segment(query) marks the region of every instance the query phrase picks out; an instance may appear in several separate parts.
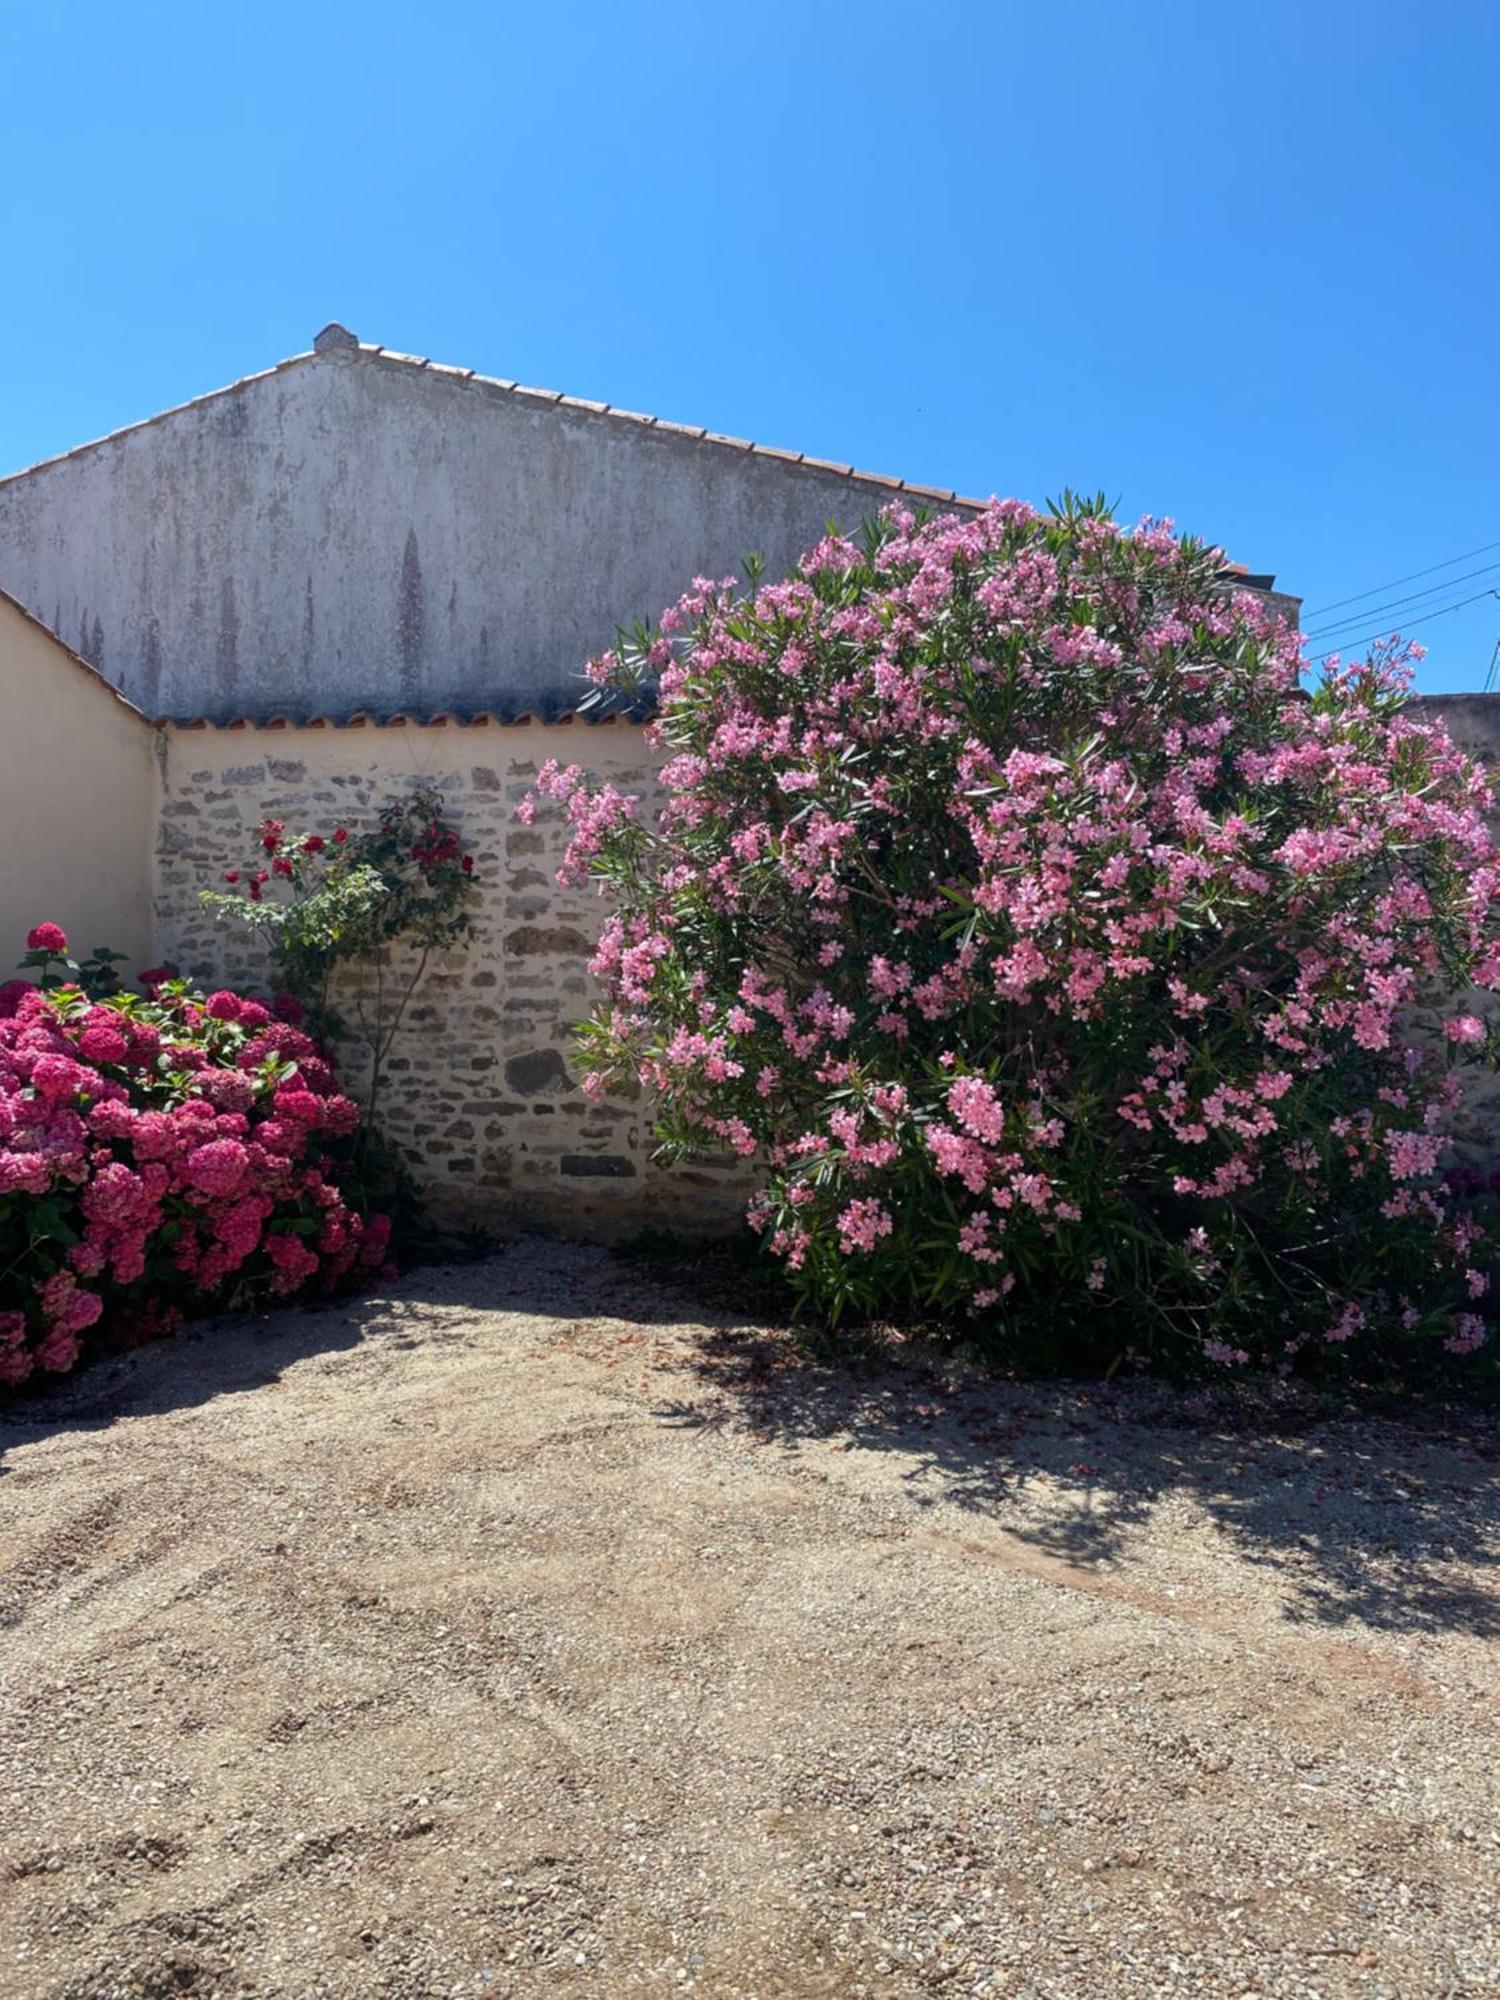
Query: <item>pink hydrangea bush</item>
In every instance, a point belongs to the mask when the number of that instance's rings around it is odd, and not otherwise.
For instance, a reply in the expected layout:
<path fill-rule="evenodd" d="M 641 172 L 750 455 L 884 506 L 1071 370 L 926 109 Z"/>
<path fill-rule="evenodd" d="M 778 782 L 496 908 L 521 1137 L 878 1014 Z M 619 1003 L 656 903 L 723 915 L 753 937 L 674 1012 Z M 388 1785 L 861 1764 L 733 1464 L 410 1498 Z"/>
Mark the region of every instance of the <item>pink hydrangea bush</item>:
<path fill-rule="evenodd" d="M 0 1388 L 73 1367 L 90 1341 L 132 1344 L 169 1331 L 191 1312 L 356 1283 L 384 1263 L 389 1227 L 383 1216 L 358 1214 L 340 1189 L 340 1161 L 360 1117 L 309 1036 L 266 1006 L 231 992 L 197 995 L 165 965 L 141 977 L 144 990 L 92 1001 L 78 985 L 17 980 L 0 987 Z M 68 946 L 57 925 L 41 925 L 29 935 L 27 963 L 47 977 Z"/>
<path fill-rule="evenodd" d="M 1488 1257 L 1478 1221 L 1444 1177 L 1462 1074 L 1491 1053 L 1481 1006 L 1444 1007 L 1443 994 L 1500 986 L 1500 855 L 1486 828 L 1487 781 L 1439 727 L 1403 714 L 1404 656 L 1329 668 L 1309 694 L 1297 635 L 1226 573 L 1222 555 L 1147 521 L 1132 533 L 1072 498 L 1047 515 L 1010 501 L 969 519 L 889 511 L 858 546 L 831 534 L 780 584 L 699 581 L 660 622 L 590 668 L 616 697 L 657 700 L 665 803 L 653 817 L 636 798 L 549 765 L 521 817 L 557 800 L 572 823 L 564 879 L 595 878 L 613 904 L 593 966 L 606 995 L 582 1033 L 596 1091 L 626 1080 L 654 1092 L 665 1150 L 729 1149 L 760 1167 L 751 1220 L 816 1309 L 918 1314 L 1031 1342 L 1063 1365 L 1130 1356 L 1234 1366 L 1358 1352 L 1470 1353 L 1485 1343 Z M 1406 1031 L 1436 1007 L 1426 1038 Z"/>

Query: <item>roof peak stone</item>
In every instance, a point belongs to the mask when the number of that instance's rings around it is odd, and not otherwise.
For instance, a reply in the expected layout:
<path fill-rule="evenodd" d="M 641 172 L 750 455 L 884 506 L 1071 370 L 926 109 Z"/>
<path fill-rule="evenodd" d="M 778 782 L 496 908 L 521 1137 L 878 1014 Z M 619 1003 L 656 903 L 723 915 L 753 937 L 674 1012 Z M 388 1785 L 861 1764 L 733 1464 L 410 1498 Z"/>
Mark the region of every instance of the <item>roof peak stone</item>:
<path fill-rule="evenodd" d="M 313 351 L 319 353 L 342 351 L 358 351 L 360 344 L 358 337 L 340 322 L 331 321 L 314 336 Z"/>

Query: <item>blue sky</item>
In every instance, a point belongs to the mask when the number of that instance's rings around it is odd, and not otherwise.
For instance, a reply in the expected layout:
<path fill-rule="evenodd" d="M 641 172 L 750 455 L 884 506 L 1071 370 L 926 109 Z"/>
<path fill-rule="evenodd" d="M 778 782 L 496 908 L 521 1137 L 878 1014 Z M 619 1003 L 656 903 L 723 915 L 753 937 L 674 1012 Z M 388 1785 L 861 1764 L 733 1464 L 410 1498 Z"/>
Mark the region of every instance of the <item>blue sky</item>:
<path fill-rule="evenodd" d="M 1106 489 L 1125 515 L 1165 513 L 1306 597 L 1320 651 L 1500 585 L 1500 545 L 1500 531 L 1496 98 L 1500 11 L 1491 4 L 1133 0 L 917 5 L 499 5 L 135 6 L 76 0 L 67 8 L 0 6 L 8 168 L 0 188 L 7 299 L 0 317 L 0 468 L 10 470 L 300 351 L 331 316 L 384 345 L 971 492 L 1043 498 L 1064 486 Z M 1500 629 L 1500 598 L 1409 626 L 1431 649 L 1420 684 L 1447 690 L 1481 685 Z"/>

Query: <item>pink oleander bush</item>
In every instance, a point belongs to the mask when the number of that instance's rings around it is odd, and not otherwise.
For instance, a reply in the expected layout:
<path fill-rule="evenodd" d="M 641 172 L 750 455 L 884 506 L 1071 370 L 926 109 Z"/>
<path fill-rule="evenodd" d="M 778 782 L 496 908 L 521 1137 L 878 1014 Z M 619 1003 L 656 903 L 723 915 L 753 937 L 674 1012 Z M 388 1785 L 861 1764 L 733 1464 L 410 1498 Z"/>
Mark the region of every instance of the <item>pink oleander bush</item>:
<path fill-rule="evenodd" d="M 592 1089 L 646 1085 L 667 1154 L 726 1147 L 760 1169 L 750 1218 L 813 1308 L 939 1320 L 1062 1365 L 1131 1362 L 1292 1365 L 1299 1357 L 1469 1354 L 1484 1344 L 1489 1251 L 1478 1217 L 1444 1176 L 1463 1073 L 1492 1056 L 1483 1014 L 1444 995 L 1500 985 L 1500 856 L 1484 822 L 1487 781 L 1438 726 L 1402 714 L 1404 655 L 1329 668 L 1309 693 L 1296 634 L 1227 575 L 1221 554 L 1148 522 L 1131 533 L 1072 497 L 1046 515 L 1009 501 L 968 520 L 888 512 L 858 546 L 830 534 L 783 583 L 699 581 L 661 621 L 590 668 L 605 692 L 657 703 L 665 806 L 651 819 L 635 798 L 549 765 L 537 788 L 572 820 L 564 880 L 596 879 L 613 904 L 593 966 L 606 995 L 582 1033 Z"/>
<path fill-rule="evenodd" d="M 360 1117 L 309 1036 L 264 1005 L 226 990 L 204 998 L 164 966 L 142 975 L 142 990 L 92 1000 L 79 983 L 60 927 L 43 923 L 29 933 L 26 966 L 38 976 L 0 986 L 0 1388 L 73 1367 L 89 1344 L 130 1345 L 171 1330 L 189 1313 L 352 1284 L 383 1263 L 389 1229 L 383 1216 L 358 1214 L 340 1190 L 340 1163 Z"/>

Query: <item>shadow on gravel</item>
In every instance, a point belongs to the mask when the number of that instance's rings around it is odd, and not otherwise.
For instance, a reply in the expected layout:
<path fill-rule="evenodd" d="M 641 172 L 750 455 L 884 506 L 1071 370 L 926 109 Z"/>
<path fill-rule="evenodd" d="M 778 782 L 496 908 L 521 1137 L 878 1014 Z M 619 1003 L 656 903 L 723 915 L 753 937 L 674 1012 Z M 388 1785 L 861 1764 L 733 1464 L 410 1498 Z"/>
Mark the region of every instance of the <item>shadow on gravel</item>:
<path fill-rule="evenodd" d="M 637 1282 L 631 1270 L 603 1249 L 561 1244 L 544 1237 L 523 1236 L 502 1252 L 462 1264 L 413 1268 L 396 1281 L 396 1289 L 190 1321 L 169 1339 L 94 1359 L 67 1377 L 38 1376 L 0 1400 L 0 1479 L 15 1448 L 58 1435 L 107 1429 L 118 1421 L 189 1409 L 221 1398 L 266 1389 L 298 1362 L 362 1349 L 374 1334 L 390 1349 L 466 1339 L 475 1314 L 507 1311 L 581 1319 L 596 1313 L 657 1325 L 683 1318 L 684 1301 Z"/>
<path fill-rule="evenodd" d="M 1436 1406 L 1401 1420 L 1364 1415 L 1296 1394 L 1195 1393 L 1160 1385 L 1015 1384 L 871 1358 L 820 1360 L 777 1333 L 705 1329 L 694 1366 L 709 1398 L 659 1409 L 662 1420 L 684 1425 L 729 1423 L 788 1445 L 836 1438 L 861 1451 L 896 1451 L 913 1462 L 906 1476 L 919 1500 L 974 1509 L 1046 1555 L 1081 1565 L 1118 1560 L 1158 1504 L 1180 1493 L 1202 1507 L 1232 1540 L 1243 1560 L 1280 1570 L 1292 1620 L 1329 1625 L 1357 1622 L 1389 1630 L 1500 1636 L 1500 1420 Z M 1052 1482 L 1052 1517 L 1044 1525 L 1014 1503 L 1025 1481 L 1038 1474 Z"/>
<path fill-rule="evenodd" d="M 689 1330 L 693 1394 L 655 1407 L 664 1424 L 745 1430 L 795 1450 L 804 1441 L 836 1439 L 859 1451 L 901 1453 L 914 1500 L 973 1509 L 1048 1556 L 1082 1565 L 1120 1560 L 1157 1506 L 1181 1494 L 1206 1510 L 1247 1561 L 1279 1571 L 1291 1619 L 1333 1625 L 1356 1621 L 1390 1630 L 1500 1636 L 1500 1415 L 1426 1405 L 1400 1418 L 1356 1413 L 1298 1392 L 1195 1394 L 1157 1384 L 1016 1384 L 854 1345 L 831 1359 L 809 1353 L 766 1312 L 759 1325 L 745 1325 L 746 1289 L 705 1262 L 684 1277 L 596 1250 L 526 1238 L 487 1262 L 412 1271 L 394 1291 L 302 1309 L 195 1323 L 169 1342 L 106 1359 L 35 1394 L 21 1394 L 0 1413 L 0 1475 L 15 1447 L 268 1388 L 298 1361 L 360 1351 L 474 1339 L 475 1316 L 509 1312 L 555 1318 L 584 1333 L 592 1320 Z M 1016 1503 L 1026 1481 L 1041 1474 L 1050 1482 L 1045 1517 Z"/>
<path fill-rule="evenodd" d="M 0 1477 L 9 1469 L 8 1454 L 19 1446 L 60 1434 L 106 1429 L 118 1421 L 181 1410 L 273 1385 L 285 1370 L 301 1360 L 357 1347 L 365 1337 L 367 1321 L 423 1323 L 425 1310 L 419 1298 L 342 1301 L 307 1309 L 288 1307 L 261 1315 L 236 1315 L 190 1323 L 168 1340 L 102 1358 L 63 1378 L 37 1377 L 0 1409 Z"/>

